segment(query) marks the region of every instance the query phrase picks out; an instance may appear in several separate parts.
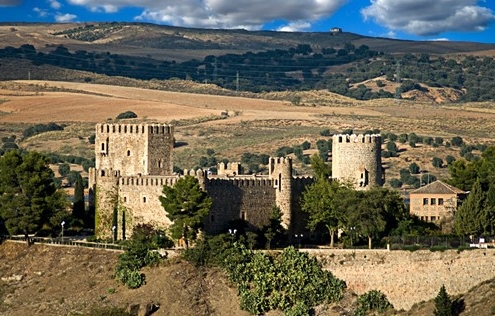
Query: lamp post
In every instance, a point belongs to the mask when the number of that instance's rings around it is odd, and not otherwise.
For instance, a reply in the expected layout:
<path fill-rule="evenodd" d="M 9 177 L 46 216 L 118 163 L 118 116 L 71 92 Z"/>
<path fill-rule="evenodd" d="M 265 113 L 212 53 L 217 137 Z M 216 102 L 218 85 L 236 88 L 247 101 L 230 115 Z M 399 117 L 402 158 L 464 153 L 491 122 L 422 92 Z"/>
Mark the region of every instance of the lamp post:
<path fill-rule="evenodd" d="M 115 224 L 112 228 L 112 243 L 115 244 L 115 234 L 116 228 Z"/>
<path fill-rule="evenodd" d="M 303 238 L 303 234 L 295 234 L 295 237 L 298 243 L 298 248 L 301 248 L 301 239 Z"/>
<path fill-rule="evenodd" d="M 233 243 L 234 242 L 237 230 L 235 229 L 229 229 L 229 233 L 231 236 L 231 243 Z"/>
<path fill-rule="evenodd" d="M 63 243 L 64 233 L 64 229 L 65 221 L 62 221 L 61 224 L 61 240 Z"/>

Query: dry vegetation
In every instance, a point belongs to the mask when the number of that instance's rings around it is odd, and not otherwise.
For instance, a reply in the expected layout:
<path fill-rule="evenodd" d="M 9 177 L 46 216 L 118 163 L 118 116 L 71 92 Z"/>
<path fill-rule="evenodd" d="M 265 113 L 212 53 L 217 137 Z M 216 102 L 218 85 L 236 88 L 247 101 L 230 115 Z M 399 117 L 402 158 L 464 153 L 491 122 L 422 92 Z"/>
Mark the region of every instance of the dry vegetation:
<path fill-rule="evenodd" d="M 92 154 L 92 147 L 86 140 L 93 133 L 94 123 L 117 122 L 115 118 L 120 112 L 134 111 L 139 117 L 132 122 L 151 122 L 170 123 L 176 125 L 176 140 L 187 144 L 176 149 L 174 153 L 176 165 L 182 168 L 192 168 L 198 163 L 199 157 L 206 155 L 206 149 L 213 149 L 218 160 L 225 158 L 237 162 L 244 152 L 272 154 L 280 147 L 297 145 L 307 140 L 311 142 L 314 149 L 317 139 L 325 138 L 318 134 L 323 129 L 339 132 L 350 128 L 359 133 L 366 130 L 379 129 L 383 132 L 404 133 L 415 133 L 422 136 L 443 137 L 446 141 L 457 135 L 471 143 L 493 144 L 495 137 L 495 104 L 491 102 L 484 103 L 439 105 L 428 102 L 387 100 L 357 101 L 323 91 L 288 93 L 272 93 L 254 98 L 184 93 L 148 89 L 85 83 L 38 81 L 5 81 L 0 86 L 0 117 L 1 121 L 0 136 L 19 135 L 28 124 L 55 122 L 67 124 L 65 131 L 45 133 L 22 141 L 20 145 L 25 148 L 43 151 L 53 151 L 65 154 L 75 154 L 90 158 Z M 397 177 L 398 170 L 413 162 L 441 178 L 448 176 L 447 168 L 434 169 L 430 160 L 435 156 L 444 159 L 448 154 L 458 158 L 458 148 L 433 147 L 420 144 L 414 149 L 405 144 L 399 144 L 401 152 L 399 157 L 384 160 L 388 178 Z M 297 168 L 302 174 L 308 169 L 299 164 Z M 289 101 L 298 96 L 298 106 Z M 221 117 L 222 112 L 228 112 L 228 117 Z"/>

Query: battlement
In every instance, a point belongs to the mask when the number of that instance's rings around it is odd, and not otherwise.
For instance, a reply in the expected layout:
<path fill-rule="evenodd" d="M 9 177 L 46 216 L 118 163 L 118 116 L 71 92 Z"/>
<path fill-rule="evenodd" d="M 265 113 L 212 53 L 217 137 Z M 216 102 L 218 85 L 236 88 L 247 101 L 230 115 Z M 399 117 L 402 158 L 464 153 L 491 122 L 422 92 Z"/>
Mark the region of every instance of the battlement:
<path fill-rule="evenodd" d="M 108 134 L 112 133 L 123 134 L 156 134 L 173 135 L 173 126 L 165 124 L 109 124 L 106 123 L 102 124 L 96 124 L 96 132 L 102 134 Z"/>
<path fill-rule="evenodd" d="M 108 178 L 108 179 L 112 178 L 116 178 L 120 177 L 120 171 L 111 169 L 109 168 L 105 168 L 101 169 L 98 169 L 97 172 L 96 171 L 98 177 L 103 178 Z"/>
<path fill-rule="evenodd" d="M 266 177 L 254 177 L 252 176 L 248 178 L 212 178 L 208 179 L 208 186 L 226 186 L 247 187 L 271 187 L 274 181 Z"/>
<path fill-rule="evenodd" d="M 283 165 L 288 164 L 292 165 L 292 158 L 290 157 L 270 157 L 269 160 L 269 164 L 281 164 Z"/>
<path fill-rule="evenodd" d="M 179 180 L 180 176 L 157 176 L 153 177 L 147 176 L 124 176 L 119 179 L 119 185 L 124 186 L 157 186 L 162 187 L 165 185 L 169 186 L 173 186 Z"/>
<path fill-rule="evenodd" d="M 241 163 L 237 162 L 230 162 L 226 164 L 223 162 L 221 162 L 217 164 L 217 174 L 220 176 L 233 176 L 240 175 L 241 173 Z"/>
<path fill-rule="evenodd" d="M 380 143 L 381 145 L 381 135 L 379 134 L 358 134 L 360 135 L 352 134 L 353 135 L 345 134 L 337 134 L 333 135 L 333 143 Z"/>

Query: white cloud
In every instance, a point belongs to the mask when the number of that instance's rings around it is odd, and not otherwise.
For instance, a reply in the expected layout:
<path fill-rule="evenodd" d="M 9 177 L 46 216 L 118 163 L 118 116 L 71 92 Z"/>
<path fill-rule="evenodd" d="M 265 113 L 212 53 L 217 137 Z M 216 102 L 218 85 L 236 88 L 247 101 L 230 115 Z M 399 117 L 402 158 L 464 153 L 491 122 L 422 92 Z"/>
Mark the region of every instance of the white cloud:
<path fill-rule="evenodd" d="M 393 30 L 401 30 L 408 33 L 424 36 L 435 35 L 445 32 L 458 31 L 482 31 L 486 29 L 490 23 L 495 22 L 495 15 L 490 9 L 477 5 L 478 0 L 371 0 L 371 5 L 364 8 L 361 12 L 365 18 L 370 19 Z"/>
<path fill-rule="evenodd" d="M 34 7 L 33 10 L 35 12 L 39 15 L 37 16 L 44 17 L 48 15 L 48 11 L 37 7 Z"/>
<path fill-rule="evenodd" d="M 295 32 L 306 31 L 310 29 L 311 28 L 311 24 L 309 22 L 305 21 L 294 21 L 296 22 L 292 22 L 287 25 L 279 27 L 277 30 L 277 31 L 286 32 Z"/>
<path fill-rule="evenodd" d="M 303 25 L 298 21 L 313 21 L 330 16 L 349 0 L 234 0 L 168 0 L 164 1 L 148 0 L 143 0 L 137 5 L 135 0 L 68 0 L 69 4 L 84 6 L 93 11 L 101 11 L 109 13 L 115 12 L 124 7 L 138 7 L 143 8 L 142 13 L 136 17 L 136 20 L 190 27 L 223 28 L 241 28 L 253 30 L 262 28 L 264 24 L 274 20 L 283 20 L 288 21 L 287 29 L 291 28 L 291 23 Z"/>
<path fill-rule="evenodd" d="M 55 16 L 56 23 L 57 22 L 62 23 L 66 22 L 70 22 L 74 21 L 77 17 L 77 16 L 73 14 L 67 14 L 69 13 L 64 14 L 58 13 Z"/>
<path fill-rule="evenodd" d="M 56 0 L 48 0 L 49 4 L 52 9 L 59 10 L 61 7 L 62 6 L 60 2 Z"/>

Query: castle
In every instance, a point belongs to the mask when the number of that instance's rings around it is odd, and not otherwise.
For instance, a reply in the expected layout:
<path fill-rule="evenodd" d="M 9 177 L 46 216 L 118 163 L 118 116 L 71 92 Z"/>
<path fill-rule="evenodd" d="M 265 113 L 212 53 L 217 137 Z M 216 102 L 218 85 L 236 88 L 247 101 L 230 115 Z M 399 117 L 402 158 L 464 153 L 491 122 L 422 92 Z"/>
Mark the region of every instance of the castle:
<path fill-rule="evenodd" d="M 135 225 L 142 223 L 149 223 L 156 227 L 167 228 L 170 223 L 159 200 L 164 185 L 173 186 L 183 175 L 173 174 L 172 156 L 174 145 L 174 126 L 159 124 L 97 124 L 95 138 L 95 168 L 91 168 L 89 177 L 90 203 L 96 210 L 95 235 L 101 238 L 108 238 L 114 236 L 120 240 L 130 236 Z M 300 198 L 306 187 L 314 181 L 312 177 L 293 177 L 292 159 L 288 157 L 270 157 L 267 175 L 241 175 L 239 163 L 218 164 L 217 175 L 210 175 L 202 170 L 185 170 L 184 175 L 190 175 L 197 178 L 203 189 L 207 191 L 213 202 L 209 217 L 204 220 L 204 230 L 212 234 L 227 232 L 234 220 L 244 220 L 248 225 L 248 229 L 260 228 L 268 223 L 273 207 L 277 206 L 282 211 L 282 225 L 288 230 L 289 238 L 295 234 L 304 234 L 309 237 L 314 237 L 305 227 L 305 216 L 300 207 Z M 382 185 L 384 180 L 381 162 L 381 135 L 333 135 L 333 145 L 332 174 L 335 179 L 352 183 L 358 189 L 366 189 L 376 185 Z"/>

